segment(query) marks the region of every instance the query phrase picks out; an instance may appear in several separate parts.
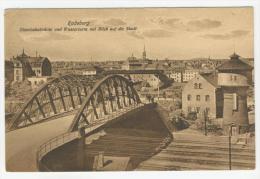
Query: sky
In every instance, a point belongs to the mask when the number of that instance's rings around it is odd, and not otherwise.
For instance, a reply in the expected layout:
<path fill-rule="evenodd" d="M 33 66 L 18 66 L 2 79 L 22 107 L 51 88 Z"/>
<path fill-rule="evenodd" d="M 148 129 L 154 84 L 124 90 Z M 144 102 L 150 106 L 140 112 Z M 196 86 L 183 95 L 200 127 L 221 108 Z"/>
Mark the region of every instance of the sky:
<path fill-rule="evenodd" d="M 237 8 L 148 8 L 126 9 L 8 9 L 5 13 L 5 58 L 8 59 L 21 53 L 23 48 L 28 55 L 35 56 L 37 51 L 37 55 L 45 56 L 52 60 L 70 60 L 74 61 L 87 60 L 123 60 L 132 55 L 140 58 L 145 44 L 147 57 L 151 59 L 163 59 L 167 58 L 172 59 L 211 58 L 228 58 L 234 51 L 243 57 L 253 57 L 254 50 L 253 43 L 253 8 L 247 7 L 241 7 Z M 75 31 L 54 31 L 50 32 L 20 31 L 20 28 L 36 28 L 41 28 L 45 27 L 54 29 L 62 27 L 87 28 L 100 27 L 117 28 L 136 27 L 136 30 L 128 31 L 83 31 L 79 32 Z M 86 22 L 86 24 L 68 26 L 69 21 Z"/>

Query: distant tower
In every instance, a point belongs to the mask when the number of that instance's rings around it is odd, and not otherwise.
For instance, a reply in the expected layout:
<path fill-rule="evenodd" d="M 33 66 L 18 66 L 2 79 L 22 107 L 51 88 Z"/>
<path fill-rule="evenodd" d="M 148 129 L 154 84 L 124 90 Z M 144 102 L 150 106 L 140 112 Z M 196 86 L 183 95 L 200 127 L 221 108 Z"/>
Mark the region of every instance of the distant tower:
<path fill-rule="evenodd" d="M 145 46 L 144 44 L 143 56 L 143 60 L 146 60 L 146 51 Z"/>
<path fill-rule="evenodd" d="M 27 56 L 25 53 L 25 51 L 23 47 L 22 54 L 19 56 L 23 57 Z"/>
<path fill-rule="evenodd" d="M 231 124 L 235 124 L 235 128 L 236 134 L 248 132 L 247 131 L 249 124 L 247 106 L 247 90 L 250 84 L 249 80 L 251 80 L 248 74 L 252 73 L 252 67 L 242 61 L 236 53 L 235 53 L 230 56 L 230 60 L 224 63 L 217 68 L 218 72 L 218 85 L 221 86 L 223 94 L 222 100 L 223 108 L 223 120 L 224 129 L 227 133 Z"/>

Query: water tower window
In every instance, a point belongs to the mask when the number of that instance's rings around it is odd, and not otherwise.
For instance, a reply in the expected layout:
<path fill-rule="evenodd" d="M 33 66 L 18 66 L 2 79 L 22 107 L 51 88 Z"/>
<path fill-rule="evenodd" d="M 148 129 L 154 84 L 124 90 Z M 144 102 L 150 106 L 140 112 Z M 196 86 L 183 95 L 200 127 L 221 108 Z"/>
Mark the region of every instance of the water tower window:
<path fill-rule="evenodd" d="M 209 101 L 210 100 L 210 96 L 208 95 L 205 96 L 205 101 Z"/>
<path fill-rule="evenodd" d="M 196 82 L 194 85 L 194 89 L 198 89 L 198 84 Z"/>
<path fill-rule="evenodd" d="M 187 100 L 190 101 L 191 101 L 191 95 L 190 94 L 187 96 Z"/>
<path fill-rule="evenodd" d="M 199 83 L 199 87 L 197 88 L 202 89 L 202 85 L 203 84 Z"/>
<path fill-rule="evenodd" d="M 237 79 L 237 76 L 234 76 L 234 81 L 238 80 Z"/>
<path fill-rule="evenodd" d="M 234 111 L 238 109 L 238 97 L 236 93 L 233 93 L 233 109 Z"/>

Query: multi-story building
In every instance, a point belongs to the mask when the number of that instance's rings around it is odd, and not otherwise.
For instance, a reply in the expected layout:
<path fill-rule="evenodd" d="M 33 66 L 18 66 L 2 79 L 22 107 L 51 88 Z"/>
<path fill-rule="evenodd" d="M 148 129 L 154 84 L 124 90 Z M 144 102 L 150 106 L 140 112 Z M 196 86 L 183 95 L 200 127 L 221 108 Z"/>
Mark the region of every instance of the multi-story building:
<path fill-rule="evenodd" d="M 172 67 L 168 68 L 169 69 L 165 70 L 165 72 L 169 78 L 173 79 L 175 83 L 176 82 L 183 82 L 183 75 L 184 69 L 182 68 L 175 68 L 177 67 L 171 68 Z"/>
<path fill-rule="evenodd" d="M 185 69 L 183 73 L 183 82 L 187 82 L 196 77 L 199 73 L 199 69 Z"/>
<path fill-rule="evenodd" d="M 102 73 L 102 69 L 96 66 L 87 66 L 89 67 L 85 67 L 85 68 L 81 70 L 83 71 L 82 74 L 85 75 L 90 76 L 94 76 L 100 73 L 101 71 Z"/>
<path fill-rule="evenodd" d="M 185 115 L 187 115 L 191 112 L 195 112 L 199 114 L 203 114 L 204 111 L 207 111 L 210 117 L 213 118 L 221 117 L 222 112 L 221 108 L 217 107 L 221 105 L 217 104 L 218 101 L 216 100 L 221 94 L 221 93 L 220 89 L 217 84 L 217 75 L 213 73 L 211 74 L 199 74 L 194 78 L 189 81 L 184 87 L 182 93 L 182 108 Z"/>
<path fill-rule="evenodd" d="M 29 77 L 33 76 L 36 74 L 33 71 L 31 66 L 28 60 L 29 55 L 28 57 L 25 53 L 23 49 L 23 51 L 22 54 L 10 60 L 13 64 L 14 70 L 14 77 L 13 81 L 22 81 L 28 78 Z"/>
<path fill-rule="evenodd" d="M 50 62 L 48 58 L 39 56 L 35 56 L 37 57 L 29 57 L 28 60 L 32 68 L 32 69 L 36 76 L 42 77 L 43 76 L 51 76 L 52 74 L 52 67 Z"/>
<path fill-rule="evenodd" d="M 11 81 L 15 80 L 14 79 L 14 66 L 13 62 L 9 61 L 10 60 L 5 60 L 5 79 L 10 82 Z"/>

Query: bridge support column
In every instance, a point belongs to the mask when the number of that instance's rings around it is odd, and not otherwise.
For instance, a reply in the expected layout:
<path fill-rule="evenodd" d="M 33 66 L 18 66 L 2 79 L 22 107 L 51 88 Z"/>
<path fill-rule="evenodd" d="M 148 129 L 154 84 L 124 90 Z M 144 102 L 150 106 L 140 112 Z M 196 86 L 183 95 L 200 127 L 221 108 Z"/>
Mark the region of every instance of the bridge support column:
<path fill-rule="evenodd" d="M 85 160 L 85 129 L 86 128 L 82 127 L 78 129 L 79 135 L 77 149 L 77 160 L 78 170 L 81 171 L 87 170 Z"/>

